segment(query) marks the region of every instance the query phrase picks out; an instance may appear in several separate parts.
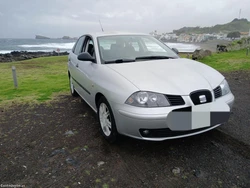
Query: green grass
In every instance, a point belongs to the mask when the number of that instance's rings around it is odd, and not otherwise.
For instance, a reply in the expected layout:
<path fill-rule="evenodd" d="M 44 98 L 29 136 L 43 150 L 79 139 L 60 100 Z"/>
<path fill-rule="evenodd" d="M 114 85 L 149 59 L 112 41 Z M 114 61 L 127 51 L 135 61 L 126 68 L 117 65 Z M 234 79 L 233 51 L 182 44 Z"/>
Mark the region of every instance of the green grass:
<path fill-rule="evenodd" d="M 48 57 L 40 58 L 17 62 L 7 63 L 0 63 L 0 106 L 7 104 L 29 102 L 33 103 L 36 102 L 41 102 L 53 99 L 53 96 L 64 93 L 69 93 L 68 79 L 67 72 L 67 56 L 56 56 L 54 57 Z M 214 54 L 201 60 L 200 61 L 222 72 L 232 71 L 239 70 L 250 70 L 250 54 L 246 57 L 246 50 L 241 50 L 239 51 L 228 52 L 226 53 Z M 13 65 L 16 67 L 18 82 L 18 87 L 16 90 L 14 87 L 11 68 Z M 182 55 L 185 57 L 187 55 Z"/>
<path fill-rule="evenodd" d="M 249 70 L 250 68 L 250 51 L 248 56 L 246 56 L 246 49 L 242 50 L 236 51 L 234 51 L 223 53 L 216 53 L 211 56 L 208 56 L 199 61 L 202 62 L 218 70 L 219 71 L 224 72 L 240 70 Z"/>
<path fill-rule="evenodd" d="M 224 72 L 240 70 L 250 70 L 250 50 L 248 56 L 246 56 L 246 49 L 243 49 L 243 50 L 227 52 L 223 53 L 213 53 L 212 56 L 208 56 L 200 60 L 199 61 L 208 65 L 219 71 Z M 179 53 L 180 57 L 185 58 L 187 58 L 187 54 Z M 190 56 L 190 60 L 192 57 L 192 53 Z"/>
<path fill-rule="evenodd" d="M 17 62 L 9 63 L 0 63 L 0 104 L 14 102 L 12 101 L 21 102 L 35 102 L 44 101 L 48 100 L 52 98 L 53 94 L 67 92 L 69 89 L 68 85 L 67 66 L 67 56 L 61 56 L 59 57 L 46 57 Z M 18 84 L 18 88 L 16 90 L 14 87 L 11 67 L 14 65 L 16 68 Z"/>

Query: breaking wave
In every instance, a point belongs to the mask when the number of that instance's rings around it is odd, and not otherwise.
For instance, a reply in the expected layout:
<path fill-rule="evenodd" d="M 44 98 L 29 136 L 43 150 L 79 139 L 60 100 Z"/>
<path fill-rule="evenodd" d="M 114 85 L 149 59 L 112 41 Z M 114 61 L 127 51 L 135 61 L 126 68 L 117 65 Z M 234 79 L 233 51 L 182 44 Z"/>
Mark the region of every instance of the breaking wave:
<path fill-rule="evenodd" d="M 0 54 L 6 54 L 11 52 L 11 50 L 0 50 Z"/>
<path fill-rule="evenodd" d="M 46 50 L 0 50 L 0 54 L 5 54 L 10 53 L 14 51 L 19 51 L 34 52 L 52 52 L 56 50 L 54 49 L 48 49 Z M 71 50 L 65 50 L 62 52 L 66 51 L 68 52 Z"/>
<path fill-rule="evenodd" d="M 28 44 L 18 45 L 19 47 L 24 48 L 41 48 L 45 49 L 43 48 L 55 49 L 59 48 L 60 49 L 64 49 L 69 50 L 73 48 L 74 44 L 74 42 L 70 42 L 72 43 L 53 43 L 37 44 Z"/>

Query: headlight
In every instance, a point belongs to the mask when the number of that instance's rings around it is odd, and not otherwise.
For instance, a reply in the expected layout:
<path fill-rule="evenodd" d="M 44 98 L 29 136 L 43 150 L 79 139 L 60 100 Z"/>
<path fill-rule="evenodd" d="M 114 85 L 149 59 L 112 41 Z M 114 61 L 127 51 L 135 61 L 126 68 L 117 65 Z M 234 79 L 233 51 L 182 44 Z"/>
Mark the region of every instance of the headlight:
<path fill-rule="evenodd" d="M 167 98 L 162 94 L 150 92 L 142 91 L 138 91 L 140 92 L 136 92 L 133 94 L 127 99 L 125 103 L 133 106 L 144 107 L 165 107 L 170 106 L 170 104 Z"/>
<path fill-rule="evenodd" d="M 230 88 L 227 81 L 226 80 L 225 78 L 222 83 L 220 85 L 222 93 L 222 97 L 223 96 L 231 92 Z"/>

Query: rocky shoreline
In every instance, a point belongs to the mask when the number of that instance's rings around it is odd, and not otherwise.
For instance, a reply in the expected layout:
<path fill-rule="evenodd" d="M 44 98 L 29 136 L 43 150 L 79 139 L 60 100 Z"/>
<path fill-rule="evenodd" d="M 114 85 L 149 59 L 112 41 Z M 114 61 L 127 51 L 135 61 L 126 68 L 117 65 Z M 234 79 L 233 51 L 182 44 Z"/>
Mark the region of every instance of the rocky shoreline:
<path fill-rule="evenodd" d="M 52 52 L 42 52 L 40 51 L 36 52 L 18 51 L 12 51 L 11 53 L 1 54 L 0 55 L 0 62 L 7 62 L 20 61 L 30 59 L 41 57 L 56 56 L 68 55 L 68 52 L 62 52 L 58 53 L 54 51 Z"/>

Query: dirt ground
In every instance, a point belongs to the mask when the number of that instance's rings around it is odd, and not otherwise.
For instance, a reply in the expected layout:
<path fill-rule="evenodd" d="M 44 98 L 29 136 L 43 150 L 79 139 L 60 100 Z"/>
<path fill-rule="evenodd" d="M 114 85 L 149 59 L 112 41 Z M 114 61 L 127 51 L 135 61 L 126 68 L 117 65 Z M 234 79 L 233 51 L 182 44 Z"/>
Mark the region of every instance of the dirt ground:
<path fill-rule="evenodd" d="M 109 144 L 101 136 L 95 113 L 79 98 L 73 98 L 69 96 L 61 96 L 58 100 L 48 104 L 32 105 L 13 105 L 12 107 L 0 110 L 0 185 L 24 185 L 28 187 L 134 187 L 230 187 L 250 187 L 250 144 L 245 140 L 239 139 L 240 131 L 236 135 L 232 133 L 244 124 L 245 128 L 239 130 L 245 132 L 250 129 L 250 113 L 249 106 L 250 97 L 249 93 L 250 73 L 241 71 L 232 73 L 226 75 L 237 100 L 230 122 L 214 130 L 200 135 L 187 138 L 160 142 L 147 142 L 124 137 L 116 144 Z"/>

